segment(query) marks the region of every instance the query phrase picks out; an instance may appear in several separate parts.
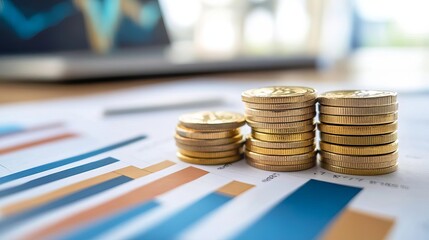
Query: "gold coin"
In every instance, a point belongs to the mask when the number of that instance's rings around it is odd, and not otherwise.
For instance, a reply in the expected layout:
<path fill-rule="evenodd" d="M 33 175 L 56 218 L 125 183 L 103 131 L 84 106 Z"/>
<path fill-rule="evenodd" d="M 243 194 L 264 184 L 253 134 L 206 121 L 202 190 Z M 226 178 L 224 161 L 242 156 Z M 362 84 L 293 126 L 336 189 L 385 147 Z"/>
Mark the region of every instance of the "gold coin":
<path fill-rule="evenodd" d="M 338 135 L 351 135 L 356 136 L 371 135 L 375 135 L 386 134 L 391 133 L 397 131 L 398 126 L 397 125 L 397 121 L 394 121 L 396 122 L 385 124 L 379 125 L 357 126 L 332 125 L 328 124 L 319 123 L 317 126 L 320 131 L 324 133 L 328 133 Z"/>
<path fill-rule="evenodd" d="M 226 131 L 218 131 L 214 132 L 214 131 L 205 132 L 197 131 L 178 125 L 176 128 L 176 133 L 181 136 L 183 137 L 197 139 L 216 139 L 229 138 L 240 134 L 240 130 L 239 129 L 235 129 Z"/>
<path fill-rule="evenodd" d="M 301 127 L 314 124 L 314 120 L 312 119 L 308 120 L 298 122 L 278 123 L 264 123 L 247 120 L 248 125 L 253 128 L 273 129 L 293 128 Z"/>
<path fill-rule="evenodd" d="M 245 113 L 250 116 L 261 117 L 272 117 L 270 118 L 277 117 L 286 117 L 302 115 L 308 114 L 317 112 L 316 111 L 315 106 L 314 106 L 302 108 L 297 109 L 293 109 L 285 111 L 274 111 L 260 110 L 248 108 L 246 108 Z"/>
<path fill-rule="evenodd" d="M 237 155 L 228 157 L 220 158 L 211 158 L 213 159 L 205 158 L 195 158 L 186 156 L 181 154 L 182 153 L 177 153 L 177 157 L 181 160 L 185 162 L 193 164 L 208 165 L 215 165 L 231 163 L 242 159 L 243 157 L 243 155 Z"/>
<path fill-rule="evenodd" d="M 287 134 L 300 133 L 307 132 L 315 130 L 316 125 L 312 124 L 313 125 L 307 125 L 300 127 L 293 128 L 275 129 L 254 128 L 251 129 L 256 132 L 275 134 Z"/>
<path fill-rule="evenodd" d="M 385 168 L 369 169 L 361 169 L 347 168 L 335 166 L 321 162 L 321 167 L 327 170 L 343 174 L 356 175 L 378 175 L 391 173 L 397 170 L 398 166 L 397 164 L 393 166 Z"/>
<path fill-rule="evenodd" d="M 272 142 L 291 142 L 302 141 L 315 138 L 315 131 L 301 133 L 291 134 L 280 134 L 282 135 L 275 134 L 271 134 L 261 133 L 254 131 L 252 131 L 251 136 L 255 139 L 263 141 Z"/>
<path fill-rule="evenodd" d="M 310 146 L 314 144 L 314 139 L 310 139 L 301 141 L 285 142 L 271 142 L 263 141 L 256 139 L 253 138 L 248 136 L 247 141 L 249 141 L 253 144 L 252 145 L 265 148 L 296 148 Z"/>
<path fill-rule="evenodd" d="M 322 162 L 330 165 L 347 168 L 362 169 L 370 169 L 385 168 L 393 166 L 397 164 L 397 161 L 395 160 L 387 162 L 371 163 L 350 163 L 346 162 L 336 161 L 329 159 L 322 158 L 321 161 Z"/>
<path fill-rule="evenodd" d="M 256 116 L 246 115 L 246 120 L 249 121 L 259 122 L 266 123 L 286 123 L 303 121 L 306 120 L 315 118 L 316 112 L 312 113 L 301 115 L 285 117 L 262 117 Z"/>
<path fill-rule="evenodd" d="M 305 147 L 298 148 L 284 149 L 278 149 L 264 148 L 255 146 L 250 142 L 246 142 L 246 150 L 257 153 L 267 155 L 295 155 L 302 154 L 314 151 L 316 147 L 317 146 L 313 145 Z"/>
<path fill-rule="evenodd" d="M 390 143 L 396 141 L 398 138 L 397 131 L 387 134 L 367 136 L 348 136 L 336 135 L 324 133 L 320 133 L 320 139 L 325 142 L 341 145 L 355 145 L 359 146 L 370 145 L 380 145 Z"/>
<path fill-rule="evenodd" d="M 306 87 L 286 86 L 275 86 L 271 87 L 265 87 L 256 89 L 252 89 L 242 92 L 242 99 L 244 102 L 257 103 L 289 103 L 302 102 L 312 100 L 316 98 L 316 92 L 314 89 Z"/>
<path fill-rule="evenodd" d="M 187 138 L 181 137 L 182 136 L 176 134 L 175 137 L 176 142 L 177 142 L 188 145 L 197 146 L 210 146 L 223 145 L 233 143 L 239 141 L 243 139 L 243 137 L 241 134 L 230 138 L 216 139 L 210 140 L 202 139 L 204 140 L 198 139 Z"/>
<path fill-rule="evenodd" d="M 183 144 L 176 142 L 176 146 L 182 149 L 190 151 L 203 152 L 212 152 L 225 151 L 239 148 L 243 146 L 244 142 L 245 141 L 240 141 L 235 143 L 222 145 L 212 146 L 195 146 Z"/>
<path fill-rule="evenodd" d="M 317 164 L 314 162 L 303 164 L 286 166 L 272 165 L 263 164 L 254 162 L 247 160 L 247 162 L 249 165 L 262 170 L 271 171 L 279 171 L 284 172 L 295 171 L 299 171 L 309 169 L 315 166 Z"/>
<path fill-rule="evenodd" d="M 353 146 L 337 145 L 328 143 L 321 141 L 320 144 L 320 149 L 323 151 L 345 155 L 350 155 L 359 156 L 366 155 L 364 156 L 371 155 L 379 155 L 386 154 L 394 152 L 398 150 L 398 141 L 396 141 L 392 143 L 382 145 L 368 146 Z"/>
<path fill-rule="evenodd" d="M 321 105 L 319 105 L 319 112 L 323 114 L 333 115 L 354 116 L 375 115 L 380 115 L 392 113 L 396 112 L 398 109 L 398 105 L 399 104 L 395 103 L 394 104 L 382 106 L 372 107 L 336 107 Z"/>
<path fill-rule="evenodd" d="M 344 162 L 344 163 L 353 164 L 371 164 L 378 163 L 395 161 L 397 160 L 399 155 L 397 151 L 387 154 L 383 155 L 363 156 L 355 156 L 343 155 L 322 151 L 320 151 L 321 158 L 325 159 L 329 159 L 333 161 Z"/>
<path fill-rule="evenodd" d="M 181 125 L 185 126 L 185 127 L 197 130 L 230 130 L 238 128 L 245 124 L 245 119 L 243 115 L 238 113 L 221 111 L 203 111 L 201 112 L 191 113 L 180 116 L 179 120 Z"/>
<path fill-rule="evenodd" d="M 305 164 L 312 163 L 316 162 L 317 158 L 316 156 L 312 157 L 313 158 L 303 159 L 305 160 L 290 162 L 292 161 L 271 161 L 259 160 L 252 158 L 247 155 L 246 154 L 245 159 L 248 161 L 246 162 L 251 162 L 261 164 L 273 166 L 293 166 Z"/>
<path fill-rule="evenodd" d="M 196 158 L 219 158 L 228 157 L 236 155 L 239 155 L 243 153 L 243 149 L 241 148 L 233 149 L 233 150 L 214 152 L 202 152 L 192 151 L 181 149 L 179 147 L 178 152 L 179 152 L 183 155 Z"/>
<path fill-rule="evenodd" d="M 270 165 L 283 165 L 281 166 L 290 165 L 295 165 L 304 164 L 317 161 L 316 160 L 317 156 L 315 151 L 303 154 L 297 155 L 286 156 L 276 155 L 265 155 L 256 153 L 249 151 L 245 151 L 245 155 L 247 160 L 252 162 Z"/>
<path fill-rule="evenodd" d="M 315 106 L 316 101 L 315 99 L 303 102 L 290 103 L 270 104 L 252 103 L 244 102 L 245 105 L 247 109 L 267 110 L 276 111 L 280 111 L 296 109 L 310 107 Z"/>
<path fill-rule="evenodd" d="M 392 91 L 363 90 L 344 90 L 340 91 L 332 91 L 321 94 L 318 98 L 319 103 L 324 105 L 333 106 L 356 107 L 368 107 L 377 106 L 390 105 L 396 103 L 397 99 L 397 93 Z"/>
<path fill-rule="evenodd" d="M 333 115 L 319 114 L 319 118 L 320 122 L 331 124 L 346 125 L 373 125 L 389 123 L 396 121 L 398 119 L 398 115 L 396 112 L 394 113 L 382 115 L 364 116 L 341 116 Z"/>

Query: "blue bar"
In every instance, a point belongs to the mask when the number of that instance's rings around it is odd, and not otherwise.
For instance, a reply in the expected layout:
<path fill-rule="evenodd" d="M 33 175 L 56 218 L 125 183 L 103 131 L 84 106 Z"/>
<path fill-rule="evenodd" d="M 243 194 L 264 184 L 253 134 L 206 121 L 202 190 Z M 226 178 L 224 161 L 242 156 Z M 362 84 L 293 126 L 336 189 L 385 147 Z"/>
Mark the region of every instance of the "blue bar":
<path fill-rule="evenodd" d="M 59 237 L 55 236 L 55 239 L 70 240 L 80 239 L 84 239 L 88 240 L 90 239 L 94 239 L 98 237 L 104 233 L 131 220 L 136 217 L 149 211 L 159 206 L 160 204 L 154 201 L 150 201 L 142 204 L 135 206 L 137 207 L 132 207 L 125 211 L 90 225 L 82 228 L 78 230 L 72 230 L 71 234 L 67 234 L 63 237 Z"/>
<path fill-rule="evenodd" d="M 32 168 L 28 169 L 15 173 L 2 177 L 0 177 L 0 184 L 7 183 L 17 179 L 29 176 L 46 171 L 62 166 L 72 163 L 80 161 L 87 158 L 107 152 L 136 142 L 142 140 L 146 138 L 146 136 L 139 136 L 134 138 L 98 149 L 93 151 L 56 161 L 46 164 Z"/>
<path fill-rule="evenodd" d="M 13 133 L 19 132 L 24 130 L 25 129 L 18 125 L 1 125 L 0 128 L 0 136 L 1 136 Z"/>
<path fill-rule="evenodd" d="M 120 185 L 132 180 L 134 179 L 124 176 L 120 176 L 109 180 L 87 188 L 60 198 L 37 207 L 18 214 L 10 216 L 0 221 L 0 232 L 7 228 L 12 227 L 16 224 L 37 216 L 42 214 L 73 203 L 79 201 L 97 194 Z"/>
<path fill-rule="evenodd" d="M 221 194 L 215 192 L 208 195 L 198 201 L 190 206 L 187 207 L 180 211 L 161 223 L 153 227 L 147 231 L 143 232 L 132 238 L 133 239 L 155 239 L 159 240 L 166 239 L 172 239 L 176 237 L 201 219 L 217 209 L 227 202 L 232 199 L 231 197 Z"/>
<path fill-rule="evenodd" d="M 362 189 L 358 188 L 315 180 L 310 180 L 290 195 L 285 198 L 258 220 L 233 239 L 315 239 L 324 229 L 346 206 Z"/>
<path fill-rule="evenodd" d="M 17 193 L 37 187 L 59 180 L 79 174 L 85 172 L 89 171 L 105 166 L 118 162 L 120 161 L 110 157 L 98 161 L 90 162 L 90 163 L 75 167 L 51 174 L 29 181 L 20 185 L 15 186 L 1 190 L 0 191 L 0 198 L 6 197 L 11 195 Z"/>

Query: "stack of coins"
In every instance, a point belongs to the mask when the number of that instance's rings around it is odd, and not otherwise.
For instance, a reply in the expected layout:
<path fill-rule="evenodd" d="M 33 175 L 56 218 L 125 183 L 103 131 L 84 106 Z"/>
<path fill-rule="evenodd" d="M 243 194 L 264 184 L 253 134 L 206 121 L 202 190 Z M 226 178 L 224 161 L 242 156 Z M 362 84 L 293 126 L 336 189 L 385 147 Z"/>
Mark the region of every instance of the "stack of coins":
<path fill-rule="evenodd" d="M 395 92 L 385 91 L 373 91 L 352 90 L 348 91 L 335 91 L 324 93 L 318 98 L 320 115 L 318 116 L 321 123 L 317 126 L 320 131 L 321 143 L 320 141 L 321 166 L 326 169 L 339 173 L 359 175 L 371 175 L 386 174 L 395 171 L 397 167 L 398 152 L 397 129 L 398 110 L 397 95 Z"/>
<path fill-rule="evenodd" d="M 243 158 L 243 147 L 244 141 L 239 128 L 245 124 L 245 120 L 243 115 L 238 113 L 217 111 L 217 112 L 204 111 L 200 112 L 182 115 L 179 120 L 179 124 L 176 128 L 176 133 L 175 138 L 178 149 L 177 155 L 179 159 L 185 162 L 195 164 L 213 165 L 231 163 L 239 160 Z"/>
<path fill-rule="evenodd" d="M 316 98 L 316 93 L 314 89 L 303 87 L 283 87 L 268 87 L 248 90 L 242 93 L 242 99 L 246 107 L 246 120 L 248 124 L 252 129 L 251 135 L 247 138 L 245 154 L 248 164 L 254 167 L 265 170 L 274 171 L 295 171 L 307 169 L 313 167 L 316 162 L 316 156 L 314 140 L 315 136 L 315 131 L 314 118 L 316 114 L 315 108 Z"/>

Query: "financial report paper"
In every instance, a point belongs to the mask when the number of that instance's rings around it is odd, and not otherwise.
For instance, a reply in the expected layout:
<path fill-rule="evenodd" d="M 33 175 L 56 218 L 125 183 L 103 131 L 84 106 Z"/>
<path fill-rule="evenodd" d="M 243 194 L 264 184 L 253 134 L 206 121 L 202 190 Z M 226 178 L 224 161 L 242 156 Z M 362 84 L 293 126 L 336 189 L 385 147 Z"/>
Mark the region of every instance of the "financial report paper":
<path fill-rule="evenodd" d="M 429 151 L 429 113 L 416 111 L 426 108 L 429 96 L 399 93 L 399 170 L 391 174 L 379 176 L 354 176 L 330 172 L 318 166 L 305 171 L 288 173 L 263 171 L 248 166 L 244 160 L 220 166 L 207 166 L 187 164 L 177 159 L 174 133 L 178 118 L 183 113 L 208 109 L 245 112 L 240 96 L 241 92 L 249 88 L 276 84 L 291 85 L 287 83 L 254 82 L 245 84 L 219 80 L 204 81 L 196 80 L 165 84 L 84 97 L 20 104 L 4 105 L 0 107 L 0 238 L 5 239 L 220 239 L 315 239 L 367 238 L 376 239 L 429 239 L 429 163 L 426 158 Z M 192 106 L 183 108 L 155 110 L 111 116 L 104 115 L 105 109 L 165 103 L 169 104 L 179 100 L 196 101 L 206 98 L 221 99 L 217 104 L 207 107 Z M 320 92 L 334 88 L 321 85 L 315 87 Z M 242 131 L 247 134 L 250 130 L 245 126 Z"/>

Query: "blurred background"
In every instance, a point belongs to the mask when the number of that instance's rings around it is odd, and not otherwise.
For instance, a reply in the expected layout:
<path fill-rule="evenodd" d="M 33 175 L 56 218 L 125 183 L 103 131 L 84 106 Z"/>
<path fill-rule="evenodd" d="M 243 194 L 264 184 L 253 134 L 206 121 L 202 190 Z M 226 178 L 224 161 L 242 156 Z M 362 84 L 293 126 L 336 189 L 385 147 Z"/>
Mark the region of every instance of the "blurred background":
<path fill-rule="evenodd" d="M 144 0 L 49 0 L 35 3 L 29 0 L 0 0 L 0 75 L 0 79 L 11 80 L 13 75 L 1 74 L 15 69 L 15 74 L 22 73 L 27 65 L 22 65 L 22 58 L 59 54 L 77 56 L 76 53 L 91 52 L 91 54 L 104 57 L 113 56 L 117 59 L 118 54 L 127 49 L 144 51 L 136 52 L 139 56 L 150 55 L 146 50 L 168 45 L 168 55 L 178 63 L 185 62 L 189 59 L 216 59 L 219 64 L 226 59 L 232 59 L 243 55 L 258 59 L 265 56 L 291 56 L 291 60 L 306 56 L 314 57 L 320 69 L 339 67 L 352 72 L 359 81 L 371 81 L 375 79 L 382 85 L 386 83 L 406 87 L 422 87 L 428 84 L 429 55 L 427 50 L 429 45 L 429 16 L 426 12 L 429 6 L 429 2 L 422 0 L 371 1 L 367 0 L 177 0 L 148 1 Z M 270 63 L 261 58 L 258 64 L 268 68 Z M 74 67 L 67 74 L 81 68 L 81 72 L 91 72 L 83 67 Z M 145 64 L 133 60 L 136 70 Z M 88 69 L 98 64 L 87 63 Z M 126 76 L 127 71 L 123 71 L 117 76 Z M 67 61 L 66 66 L 78 66 Z M 36 75 L 28 72 L 27 78 Z M 214 70 L 222 73 L 222 67 Z M 404 84 L 404 80 L 408 80 L 412 83 Z M 92 74 L 82 76 L 91 78 Z M 86 53 L 85 62 L 89 59 Z"/>
<path fill-rule="evenodd" d="M 399 0 L 395 1 L 379 0 L 375 1 L 365 0 L 352 0 L 348 1 L 340 0 L 184 0 L 180 1 L 168 0 L 162 0 L 167 25 L 175 44 L 194 44 L 200 52 L 228 53 L 246 50 L 263 53 L 282 51 L 289 52 L 323 53 L 332 56 L 344 56 L 353 51 L 362 48 L 402 48 L 406 47 L 421 48 L 427 47 L 429 43 L 429 16 L 426 12 L 429 2 L 422 0 Z"/>
<path fill-rule="evenodd" d="M 50 0 L 36 3 L 26 0 L 15 1 L 11 0 L 0 0 L 0 30 L 2 34 L 0 51 L 2 55 L 17 52 L 37 52 L 50 51 L 42 44 L 34 45 L 33 49 L 25 48 L 23 44 L 17 49 L 18 44 L 13 44 L 12 40 L 27 42 L 42 40 L 59 45 L 58 41 L 68 42 L 69 39 L 48 39 L 59 36 L 49 32 L 60 25 L 63 29 L 62 35 L 71 37 L 81 29 L 87 28 L 88 35 L 93 35 L 91 28 L 96 28 L 95 32 L 112 41 L 108 44 L 104 43 L 97 47 L 92 36 L 76 36 L 75 42 L 83 42 L 80 38 L 86 37 L 93 50 L 100 52 L 107 52 L 124 42 L 129 46 L 145 45 L 150 37 L 154 38 L 159 44 L 163 44 L 162 36 L 153 37 L 148 35 L 157 35 L 150 28 L 156 25 L 161 13 L 164 17 L 166 28 L 174 47 L 193 46 L 197 54 L 223 54 L 230 55 L 245 51 L 261 54 L 286 53 L 322 53 L 331 56 L 343 56 L 357 49 L 364 48 L 401 48 L 405 47 L 424 48 L 429 44 L 429 15 L 425 13 L 429 3 L 423 0 L 398 0 L 394 1 L 380 0 L 375 1 L 365 0 L 192 0 L 159 0 L 161 10 L 157 9 L 157 1 L 112 0 L 114 1 L 98 0 L 81 1 L 77 0 Z M 138 26 L 131 26 L 127 21 L 138 18 L 138 10 L 145 13 Z M 81 49 L 87 44 L 75 45 L 68 43 L 61 51 Z M 84 22 L 76 17 L 80 10 L 84 16 Z M 122 12 L 123 16 L 118 27 L 116 19 Z M 114 7 L 121 8 L 121 12 L 114 12 Z M 89 26 L 91 21 L 96 26 Z"/>
<path fill-rule="evenodd" d="M 188 44 L 194 45 L 200 54 L 237 54 L 238 52 L 249 51 L 256 54 L 290 54 L 294 53 L 316 55 L 319 60 L 319 68 L 334 68 L 338 71 L 348 72 L 344 78 L 377 88 L 395 88 L 407 90 L 420 90 L 427 91 L 429 83 L 429 15 L 426 11 L 429 6 L 429 2 L 424 0 L 397 0 L 393 1 L 383 0 L 256 0 L 162 0 L 167 25 L 175 45 L 179 47 Z"/>

